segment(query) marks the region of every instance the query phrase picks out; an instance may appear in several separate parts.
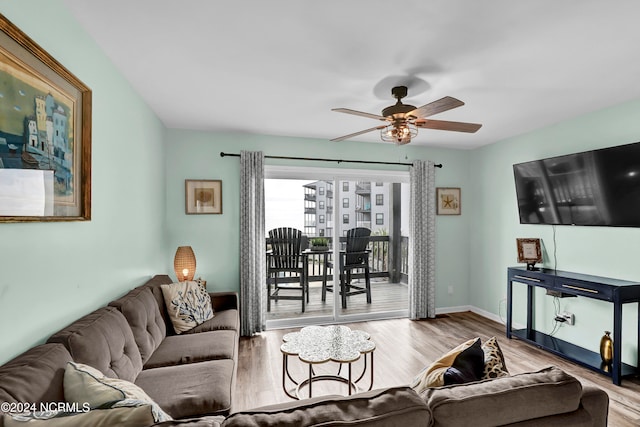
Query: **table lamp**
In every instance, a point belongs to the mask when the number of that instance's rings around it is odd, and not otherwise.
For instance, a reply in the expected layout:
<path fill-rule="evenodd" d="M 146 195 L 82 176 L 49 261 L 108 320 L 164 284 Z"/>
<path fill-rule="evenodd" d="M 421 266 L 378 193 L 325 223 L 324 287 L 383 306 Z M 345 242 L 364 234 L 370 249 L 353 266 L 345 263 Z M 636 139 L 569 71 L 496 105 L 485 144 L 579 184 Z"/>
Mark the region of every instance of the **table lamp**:
<path fill-rule="evenodd" d="M 180 246 L 177 250 L 174 259 L 174 271 L 179 282 L 193 280 L 196 268 L 196 260 L 194 252 L 190 246 Z"/>

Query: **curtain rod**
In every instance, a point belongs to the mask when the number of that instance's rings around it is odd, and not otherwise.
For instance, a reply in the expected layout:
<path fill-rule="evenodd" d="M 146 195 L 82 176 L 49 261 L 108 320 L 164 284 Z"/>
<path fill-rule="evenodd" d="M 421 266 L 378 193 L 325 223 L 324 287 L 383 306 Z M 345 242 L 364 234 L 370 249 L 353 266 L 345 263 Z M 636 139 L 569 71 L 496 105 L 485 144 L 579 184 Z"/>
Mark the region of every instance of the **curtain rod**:
<path fill-rule="evenodd" d="M 353 160 L 334 159 L 324 158 L 297 157 L 287 156 L 277 156 L 265 155 L 264 158 L 275 159 L 295 160 L 316 161 L 322 161 L 342 163 L 349 163 L 372 164 L 399 165 L 408 166 L 412 166 L 412 163 L 392 162 L 375 161 Z M 240 157 L 240 154 L 232 153 L 228 153 L 220 152 L 220 156 L 223 157 L 229 156 L 230 157 Z M 442 168 L 444 166 L 441 164 L 435 164 L 434 167 L 438 168 Z"/>

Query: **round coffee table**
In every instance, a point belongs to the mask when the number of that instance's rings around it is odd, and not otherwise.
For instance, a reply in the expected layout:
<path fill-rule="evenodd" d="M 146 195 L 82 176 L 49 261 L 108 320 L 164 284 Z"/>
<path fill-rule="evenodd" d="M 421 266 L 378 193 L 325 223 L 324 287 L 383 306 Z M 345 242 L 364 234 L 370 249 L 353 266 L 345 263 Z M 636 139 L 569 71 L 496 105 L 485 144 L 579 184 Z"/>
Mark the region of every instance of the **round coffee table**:
<path fill-rule="evenodd" d="M 369 390 L 372 389 L 374 379 L 373 362 L 373 354 L 376 347 L 374 342 L 370 340 L 370 335 L 363 331 L 354 330 L 342 325 L 335 326 L 311 326 L 302 328 L 299 332 L 290 333 L 283 336 L 284 343 L 280 346 L 283 357 L 283 378 L 282 383 L 285 393 L 291 398 L 300 399 L 300 389 L 308 384 L 308 396 L 312 398 L 312 384 L 316 381 L 330 380 L 347 383 L 349 395 L 360 390 L 357 384 L 364 376 L 367 370 L 367 355 L 369 355 L 369 361 L 370 381 Z M 308 378 L 300 382 L 296 381 L 289 372 L 288 357 L 297 355 L 302 362 L 309 364 L 308 370 L 309 374 Z M 337 375 L 316 375 L 312 366 L 330 361 L 341 363 Z M 356 380 L 352 381 L 352 363 L 358 361 L 363 356 L 364 363 L 362 372 Z M 348 378 L 339 375 L 343 363 L 348 364 Z M 287 389 L 286 377 L 296 386 L 294 395 Z"/>

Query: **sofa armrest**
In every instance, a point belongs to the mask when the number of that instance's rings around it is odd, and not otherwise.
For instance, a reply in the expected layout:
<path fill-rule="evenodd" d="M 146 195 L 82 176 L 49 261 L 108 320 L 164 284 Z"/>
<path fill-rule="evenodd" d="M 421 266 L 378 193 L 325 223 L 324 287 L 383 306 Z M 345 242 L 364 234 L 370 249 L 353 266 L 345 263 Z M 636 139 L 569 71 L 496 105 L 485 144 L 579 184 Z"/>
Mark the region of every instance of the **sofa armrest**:
<path fill-rule="evenodd" d="M 213 292 L 208 294 L 211 296 L 212 307 L 215 312 L 231 309 L 238 309 L 239 304 L 238 299 L 238 292 Z"/>
<path fill-rule="evenodd" d="M 583 385 L 583 391 L 580 403 L 583 408 L 590 414 L 593 421 L 593 427 L 606 427 L 607 425 L 609 401 L 609 398 L 606 392 L 594 386 L 588 385 Z"/>

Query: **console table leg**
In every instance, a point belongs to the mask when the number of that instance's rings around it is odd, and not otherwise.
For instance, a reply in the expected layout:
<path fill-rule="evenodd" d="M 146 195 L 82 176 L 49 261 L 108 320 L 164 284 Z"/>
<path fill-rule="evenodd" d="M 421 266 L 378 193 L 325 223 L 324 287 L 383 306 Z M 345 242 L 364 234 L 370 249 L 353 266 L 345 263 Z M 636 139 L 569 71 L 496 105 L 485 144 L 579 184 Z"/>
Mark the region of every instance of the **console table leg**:
<path fill-rule="evenodd" d="M 622 306 L 618 301 L 614 301 L 614 309 L 613 342 L 613 352 L 612 375 L 613 383 L 620 386 L 622 373 L 621 374 L 622 363 L 621 359 L 622 339 Z"/>
<path fill-rule="evenodd" d="M 507 307 L 506 330 L 506 337 L 511 340 L 512 333 L 511 335 L 512 321 L 512 294 L 513 282 L 510 280 L 508 280 L 507 291 L 507 301 L 506 303 Z"/>
<path fill-rule="evenodd" d="M 534 305 L 534 286 L 527 285 L 527 304 L 526 335 L 528 339 L 533 340 L 533 314 L 535 310 Z"/>

